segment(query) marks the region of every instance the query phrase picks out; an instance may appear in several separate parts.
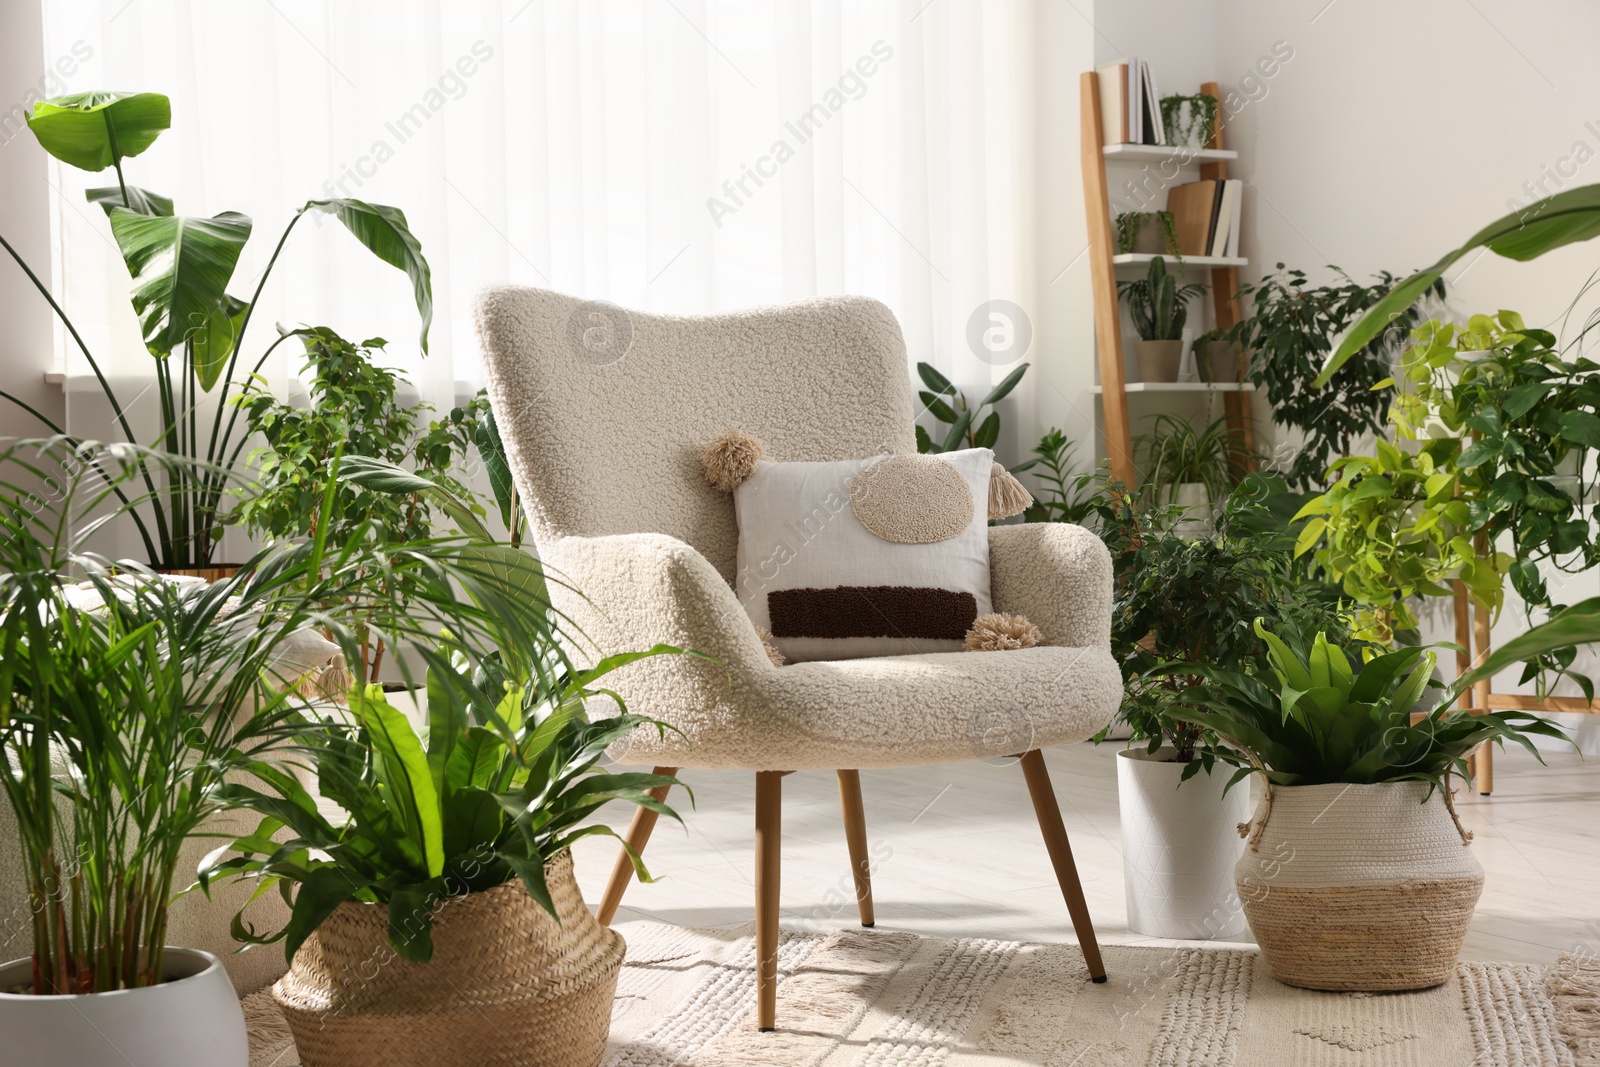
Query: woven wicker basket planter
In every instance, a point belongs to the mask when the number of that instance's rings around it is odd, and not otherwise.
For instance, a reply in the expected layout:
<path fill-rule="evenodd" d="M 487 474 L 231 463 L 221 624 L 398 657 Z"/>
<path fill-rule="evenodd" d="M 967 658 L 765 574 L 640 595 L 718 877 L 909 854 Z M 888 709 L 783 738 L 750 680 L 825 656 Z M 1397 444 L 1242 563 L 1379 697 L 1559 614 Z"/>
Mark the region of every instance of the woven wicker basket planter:
<path fill-rule="evenodd" d="M 1235 868 L 1235 879 L 1249 924 L 1273 976 L 1286 984 L 1311 989 L 1337 991 L 1395 991 L 1435 987 L 1452 977 L 1483 882 L 1483 874 L 1438 790 L 1423 804 L 1427 785 L 1410 781 L 1375 785 L 1339 784 L 1272 788 L 1270 805 L 1257 810 L 1256 826 L 1266 810 L 1266 825 Z"/>
<path fill-rule="evenodd" d="M 567 852 L 546 863 L 546 878 L 562 924 L 558 924 L 532 900 L 520 881 L 443 902 L 434 912 L 433 957 L 426 965 L 400 959 L 388 945 L 386 907 L 348 903 L 340 906 L 299 949 L 289 972 L 271 989 L 291 1028 L 304 1067 L 592 1067 L 599 1062 L 608 1036 L 613 995 L 625 948 L 622 937 L 597 922 L 582 900 Z"/>

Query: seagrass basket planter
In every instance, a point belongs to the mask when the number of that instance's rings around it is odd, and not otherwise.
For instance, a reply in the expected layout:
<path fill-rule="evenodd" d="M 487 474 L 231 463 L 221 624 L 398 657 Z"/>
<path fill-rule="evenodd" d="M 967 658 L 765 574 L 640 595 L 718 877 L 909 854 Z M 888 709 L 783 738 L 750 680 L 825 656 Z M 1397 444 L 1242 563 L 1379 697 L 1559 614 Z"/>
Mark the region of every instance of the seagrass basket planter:
<path fill-rule="evenodd" d="M 387 942 L 387 907 L 352 903 L 342 904 L 299 949 L 289 972 L 273 986 L 272 995 L 288 1019 L 304 1067 L 593 1067 L 602 1056 L 609 1031 L 612 1002 L 625 947 L 622 936 L 597 922 L 583 901 L 574 877 L 570 853 L 564 852 L 546 863 L 546 876 L 560 925 L 531 898 L 520 880 L 486 891 L 448 899 L 434 908 L 432 960 L 417 964 L 398 957 Z"/>
<path fill-rule="evenodd" d="M 1336 784 L 1270 788 L 1251 825 L 1251 841 L 1234 872 L 1244 911 L 1273 977 L 1288 985 L 1325 991 L 1399 991 L 1436 986 L 1452 978 L 1483 882 L 1483 872 L 1442 793 L 1418 781 L 1366 785 Z"/>

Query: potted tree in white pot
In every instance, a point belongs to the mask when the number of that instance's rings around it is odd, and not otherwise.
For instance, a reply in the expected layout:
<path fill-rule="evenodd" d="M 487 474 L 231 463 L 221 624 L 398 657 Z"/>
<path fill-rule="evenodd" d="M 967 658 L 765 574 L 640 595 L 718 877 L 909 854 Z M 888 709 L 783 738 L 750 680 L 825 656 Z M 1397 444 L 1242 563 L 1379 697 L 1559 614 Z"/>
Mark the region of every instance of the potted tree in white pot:
<path fill-rule="evenodd" d="M 1118 718 L 1101 736 L 1125 724 L 1133 738 L 1117 759 L 1128 921 L 1135 933 L 1174 938 L 1228 938 L 1242 933 L 1246 925 L 1231 875 L 1242 846 L 1235 828 L 1249 816 L 1249 790 L 1230 787 L 1233 770 L 1218 762 L 1202 713 L 1200 665 L 1225 662 L 1246 673 L 1264 668 L 1260 644 L 1249 628 L 1257 616 L 1335 628 L 1339 624 L 1323 591 L 1294 570 L 1288 547 L 1293 539 L 1263 503 L 1282 482 L 1254 474 L 1226 501 L 1213 533 L 1196 539 L 1177 534 L 1182 508 L 1141 503 L 1114 494 L 1098 510 L 1100 532 L 1112 554 L 1115 576 L 1112 633 L 1113 651 L 1122 664 L 1128 691 Z M 1194 674 L 1184 674 L 1184 663 L 1197 666 Z"/>
<path fill-rule="evenodd" d="M 560 621 L 543 600 L 543 576 L 533 558 L 504 546 L 505 555 L 485 562 L 504 593 L 475 596 L 476 617 L 452 625 L 441 648 L 413 647 L 405 658 L 426 662 L 426 738 L 371 684 L 354 689 L 347 710 L 306 731 L 302 747 L 322 796 L 344 810 L 330 819 L 295 777 L 267 774 L 268 790 L 234 786 L 229 797 L 264 816 L 257 832 L 230 843 L 201 874 L 202 885 L 231 872 L 292 894 L 292 915 L 284 930 L 248 936 L 256 944 L 282 940 L 291 969 L 272 989 L 307 1067 L 426 1063 L 434 1067 L 514 1062 L 535 1067 L 593 1067 L 604 1052 L 624 941 L 590 914 L 574 881 L 570 845 L 581 837 L 614 832 L 587 819 L 616 799 L 677 817 L 658 797 L 677 780 L 656 774 L 608 772 L 599 766 L 608 746 L 640 727 L 666 728 L 629 712 L 600 681 L 612 671 L 643 657 L 681 652 L 668 646 L 607 657 L 585 671 L 567 661 Z M 427 491 L 417 475 L 368 462 L 359 477 L 368 484 Z M 592 719 L 584 705 L 616 701 L 615 716 Z M 412 605 L 450 591 L 414 591 Z M 466 553 L 495 549 L 479 536 Z"/>
<path fill-rule="evenodd" d="M 1485 878 L 1452 805 L 1450 779 L 1480 745 L 1515 740 L 1542 760 L 1531 736 L 1565 737 L 1558 728 L 1528 712 L 1470 713 L 1453 705 L 1475 681 L 1554 649 L 1600 640 L 1600 598 L 1574 606 L 1497 649 L 1483 664 L 1436 693 L 1434 651 L 1415 646 L 1362 659 L 1319 634 L 1311 641 L 1284 642 L 1258 621 L 1255 626 L 1272 671 L 1251 676 L 1219 666 L 1170 663 L 1153 673 L 1204 678 L 1196 706 L 1186 718 L 1210 730 L 1216 759 L 1265 778 L 1264 792 L 1234 877 L 1251 927 L 1273 976 L 1287 984 L 1321 990 L 1393 991 L 1431 987 L 1451 979 Z M 1434 710 L 1417 715 L 1419 700 Z"/>
<path fill-rule="evenodd" d="M 14 442 L 0 451 L 0 783 L 15 821 L 32 929 L 32 954 L 0 966 L 0 1032 L 16 1062 L 179 1067 L 244 1067 L 247 1054 L 243 1019 L 231 983 L 215 955 L 168 944 L 168 911 L 185 845 L 230 805 L 230 780 L 248 771 L 268 773 L 267 759 L 294 739 L 303 683 L 340 648 L 354 655 L 352 631 L 326 610 L 351 594 L 355 574 L 372 562 L 359 547 L 329 558 L 319 542 L 269 548 L 217 583 L 163 577 L 132 563 L 106 561 L 87 550 L 88 538 L 121 513 L 109 504 L 150 467 L 178 461 L 129 446 L 79 446 L 58 438 L 43 442 Z M 385 553 L 393 574 L 423 566 Z M 23 475 L 43 488 L 21 488 Z"/>

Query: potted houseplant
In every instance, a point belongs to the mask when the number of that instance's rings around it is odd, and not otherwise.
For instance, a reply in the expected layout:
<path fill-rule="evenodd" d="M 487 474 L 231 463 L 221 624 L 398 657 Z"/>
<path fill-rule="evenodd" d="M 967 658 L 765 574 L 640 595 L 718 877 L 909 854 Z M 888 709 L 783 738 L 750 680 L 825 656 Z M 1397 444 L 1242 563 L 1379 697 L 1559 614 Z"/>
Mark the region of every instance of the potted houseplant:
<path fill-rule="evenodd" d="M 267 762 L 294 740 L 302 689 L 337 651 L 353 653 L 356 639 L 334 611 L 370 569 L 359 546 L 330 558 L 320 542 L 268 547 L 229 577 L 213 584 L 161 576 L 132 563 L 105 561 L 85 545 L 115 515 L 115 492 L 176 461 L 129 446 L 89 446 L 54 440 L 10 443 L 0 453 L 7 494 L 0 497 L 0 658 L 6 678 L 0 689 L 0 778 L 14 819 L 32 926 L 31 956 L 0 966 L 0 1031 L 18 1062 L 243 1067 L 246 1057 L 244 1026 L 231 983 L 215 955 L 167 943 L 176 872 L 193 839 L 230 807 L 231 782 L 245 773 L 270 773 Z M 419 546 L 382 553 L 395 572 L 419 566 Z M 44 490 L 17 491 L 17 471 L 34 477 Z M 453 575 L 430 567 L 437 587 L 447 587 Z"/>
<path fill-rule="evenodd" d="M 1139 339 L 1135 344 L 1141 379 L 1148 382 L 1176 382 L 1181 364 L 1183 328 L 1187 320 L 1187 300 L 1205 291 L 1201 284 L 1178 285 L 1176 276 L 1168 272 L 1164 258 L 1158 255 L 1150 262 L 1146 278 L 1119 283 L 1119 291 L 1128 305 Z"/>
<path fill-rule="evenodd" d="M 1142 464 L 1146 491 L 1161 503 L 1178 505 L 1185 510 L 1185 517 L 1175 528 L 1179 536 L 1202 537 L 1210 530 L 1215 507 L 1226 498 L 1233 486 L 1233 442 L 1225 419 L 1220 419 L 1203 428 L 1196 428 L 1191 421 L 1166 414 L 1154 416 L 1151 431 L 1134 441 Z"/>
<path fill-rule="evenodd" d="M 1371 656 L 1351 655 L 1320 633 L 1310 642 L 1286 642 L 1255 622 L 1272 670 L 1254 675 L 1212 665 L 1169 664 L 1154 674 L 1203 679 L 1201 698 L 1184 716 L 1210 731 L 1216 758 L 1264 779 L 1264 791 L 1234 876 L 1251 928 L 1273 975 L 1286 984 L 1321 990 L 1387 991 L 1426 988 L 1451 979 L 1484 878 L 1451 803 L 1450 776 L 1466 772 L 1465 757 L 1482 744 L 1517 741 L 1539 758 L 1531 736 L 1565 737 L 1558 728 L 1525 711 L 1470 713 L 1452 706 L 1476 680 L 1556 648 L 1600 639 L 1600 599 L 1570 608 L 1497 649 L 1485 662 L 1430 698 L 1435 652 L 1416 646 Z"/>
<path fill-rule="evenodd" d="M 679 652 L 668 647 L 609 657 L 583 672 L 567 663 L 553 614 L 522 611 L 536 620 L 533 630 L 514 639 L 492 629 L 498 649 L 479 659 L 457 630 L 438 651 L 428 651 L 426 740 L 374 684 L 353 690 L 347 712 L 307 734 L 303 751 L 322 794 L 345 810 L 337 820 L 328 818 L 294 776 L 269 773 L 265 791 L 236 785 L 229 797 L 264 816 L 258 831 L 233 842 L 201 871 L 202 885 L 232 872 L 293 895 L 292 915 L 284 930 L 248 936 L 255 944 L 283 940 L 291 971 L 272 988 L 307 1066 L 413 1063 L 437 1065 L 500 1063 L 581 1067 L 599 1062 L 608 1034 L 612 997 L 624 950 L 621 936 L 596 923 L 574 882 L 569 845 L 581 837 L 613 831 L 587 821 L 602 805 L 618 799 L 678 817 L 651 793 L 678 783 L 665 775 L 603 772 L 596 767 L 610 744 L 640 725 L 663 725 L 628 712 L 599 682 L 610 671 L 645 656 Z M 584 705 L 610 697 L 618 702 L 616 716 L 592 719 Z"/>
<path fill-rule="evenodd" d="M 1241 382 L 1245 364 L 1242 347 L 1234 329 L 1214 329 L 1197 337 L 1193 345 L 1196 372 L 1201 381 L 1210 384 L 1228 384 Z"/>
<path fill-rule="evenodd" d="M 924 387 L 918 394 L 924 409 L 941 425 L 941 440 L 935 440 L 924 426 L 918 424 L 915 429 L 918 451 L 922 453 L 938 453 L 978 447 L 993 449 L 998 441 L 1001 427 L 1001 417 L 996 405 L 1013 391 L 1031 365 L 1023 362 L 974 404 L 944 375 L 929 363 L 919 362 L 916 369 Z"/>
<path fill-rule="evenodd" d="M 87 200 L 102 207 L 133 282 L 130 297 L 149 350 L 160 415 L 156 436 L 149 444 L 160 454 L 189 461 L 159 465 L 156 454 L 141 460 L 136 492 L 118 484 L 121 509 L 138 532 L 150 565 L 166 572 L 215 576 L 226 571 L 213 565 L 221 534 L 220 507 L 242 449 L 237 402 L 272 350 L 294 334 L 279 335 L 245 371 L 240 365 L 246 331 L 279 254 L 296 224 L 311 211 L 334 215 L 373 255 L 407 273 L 422 323 L 420 345 L 425 355 L 432 314 L 431 274 L 401 210 L 345 197 L 308 201 L 290 218 L 248 301 L 226 291 L 252 230 L 252 219 L 234 211 L 208 218 L 176 216 L 173 200 L 125 182 L 122 161 L 145 152 L 171 124 L 169 98 L 157 93 L 89 92 L 39 101 L 26 119 L 44 150 L 67 165 L 91 172 L 114 168 L 116 185 L 87 190 Z M 0 243 L 54 311 L 93 372 L 116 427 L 128 442 L 138 442 L 125 401 L 49 289 L 1 235 Z M 0 394 L 63 436 L 65 431 L 18 397 Z"/>
<path fill-rule="evenodd" d="M 1163 125 L 1169 144 L 1195 152 L 1203 149 L 1212 137 L 1218 112 L 1218 99 L 1210 94 L 1199 93 L 1190 95 L 1170 95 L 1161 98 L 1159 104 Z"/>
<path fill-rule="evenodd" d="M 1182 259 L 1178 246 L 1175 228 L 1175 218 L 1170 211 L 1161 210 L 1153 212 L 1129 211 L 1117 215 L 1115 221 L 1117 252 L 1122 253 L 1141 253 L 1173 256 L 1181 265 Z"/>
<path fill-rule="evenodd" d="M 1260 615 L 1298 627 L 1339 625 L 1326 596 L 1291 565 L 1286 534 L 1264 505 L 1274 483 L 1257 475 L 1228 499 L 1211 536 L 1187 539 L 1174 531 L 1182 509 L 1136 502 L 1125 495 L 1109 494 L 1098 513 L 1100 533 L 1112 555 L 1114 574 L 1112 648 L 1123 669 L 1127 693 L 1116 723 L 1100 733 L 1104 739 L 1117 724 L 1127 724 L 1132 741 L 1117 757 L 1128 919 L 1131 930 L 1156 937 L 1221 938 L 1238 935 L 1246 927 L 1230 873 L 1242 846 L 1234 829 L 1248 814 L 1248 798 L 1242 790 L 1227 791 L 1228 774 L 1220 773 L 1201 711 L 1200 672 L 1186 676 L 1178 664 L 1228 663 L 1245 672 L 1260 670 L 1261 648 L 1249 629 Z M 1154 674 L 1160 664 L 1173 665 L 1165 674 Z"/>

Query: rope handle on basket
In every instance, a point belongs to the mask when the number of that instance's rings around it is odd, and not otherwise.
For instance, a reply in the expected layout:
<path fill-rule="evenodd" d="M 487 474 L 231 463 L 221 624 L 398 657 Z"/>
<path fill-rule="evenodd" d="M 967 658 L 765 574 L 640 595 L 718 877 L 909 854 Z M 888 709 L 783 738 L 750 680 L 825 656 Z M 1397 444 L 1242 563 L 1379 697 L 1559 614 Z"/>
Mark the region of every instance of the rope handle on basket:
<path fill-rule="evenodd" d="M 1453 792 L 1450 785 L 1450 778 L 1454 771 L 1454 767 L 1449 767 L 1445 772 L 1442 789 L 1444 802 L 1447 809 L 1462 840 L 1463 846 L 1469 845 L 1473 839 L 1473 833 L 1466 830 L 1460 820 L 1453 802 Z"/>
<path fill-rule="evenodd" d="M 1264 765 L 1249 748 L 1229 738 L 1218 735 L 1220 739 L 1244 755 L 1249 762 L 1261 773 L 1264 787 L 1263 798 L 1259 820 L 1253 814 L 1250 820 L 1237 824 L 1236 829 L 1241 838 L 1248 838 L 1248 846 L 1251 852 L 1259 852 L 1259 842 L 1269 818 L 1273 799 L 1272 784 Z"/>

